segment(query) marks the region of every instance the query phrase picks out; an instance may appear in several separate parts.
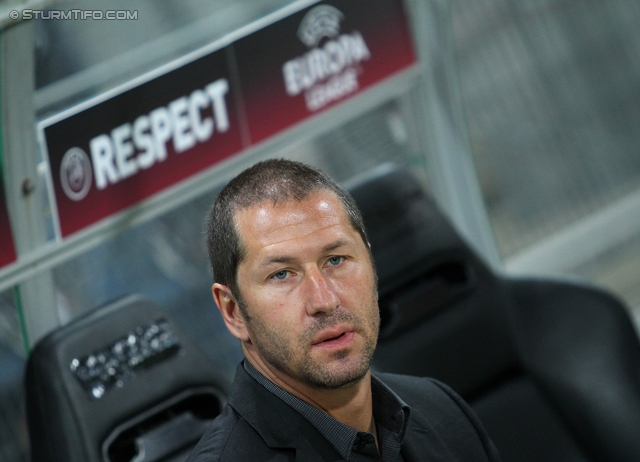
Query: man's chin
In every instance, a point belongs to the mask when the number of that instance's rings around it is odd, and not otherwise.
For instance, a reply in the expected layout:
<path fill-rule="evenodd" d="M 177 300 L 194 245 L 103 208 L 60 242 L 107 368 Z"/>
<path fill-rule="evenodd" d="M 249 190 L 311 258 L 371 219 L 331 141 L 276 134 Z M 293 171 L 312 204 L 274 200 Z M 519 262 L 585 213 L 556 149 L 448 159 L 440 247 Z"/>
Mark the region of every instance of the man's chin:
<path fill-rule="evenodd" d="M 366 376 L 369 371 L 369 363 L 349 364 L 348 358 L 342 358 L 335 361 L 330 365 L 320 365 L 316 364 L 312 366 L 308 365 L 303 369 L 301 376 L 302 381 L 309 386 L 318 389 L 331 390 L 347 388 L 360 382 Z"/>

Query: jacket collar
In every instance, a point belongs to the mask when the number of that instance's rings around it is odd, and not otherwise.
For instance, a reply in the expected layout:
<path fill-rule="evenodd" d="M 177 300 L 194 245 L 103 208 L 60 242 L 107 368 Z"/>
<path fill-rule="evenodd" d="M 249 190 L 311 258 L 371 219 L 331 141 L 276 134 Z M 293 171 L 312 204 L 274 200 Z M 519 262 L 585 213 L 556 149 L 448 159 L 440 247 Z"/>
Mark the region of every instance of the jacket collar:
<path fill-rule="evenodd" d="M 339 454 L 313 426 L 301 415 L 250 377 L 241 362 L 237 369 L 229 404 L 261 437 L 271 449 L 295 450 L 296 455 L 294 460 L 316 462 L 342 460 Z"/>
<path fill-rule="evenodd" d="M 404 441 L 401 452 L 404 459 L 408 461 L 415 460 L 424 460 L 425 454 L 429 454 L 429 462 L 442 462 L 454 460 L 455 456 L 451 454 L 446 443 L 442 441 L 438 433 L 421 410 L 412 407 L 411 418 L 407 427 Z"/>

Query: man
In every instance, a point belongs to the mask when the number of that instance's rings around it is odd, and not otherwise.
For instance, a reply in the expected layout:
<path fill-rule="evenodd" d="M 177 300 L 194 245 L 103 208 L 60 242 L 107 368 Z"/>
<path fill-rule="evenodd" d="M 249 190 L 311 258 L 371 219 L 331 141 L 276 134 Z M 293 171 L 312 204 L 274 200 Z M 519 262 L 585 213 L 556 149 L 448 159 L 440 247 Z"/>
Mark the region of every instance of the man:
<path fill-rule="evenodd" d="M 240 340 L 246 358 L 238 368 L 228 406 L 209 428 L 187 461 L 192 462 L 234 461 L 498 461 L 498 453 L 470 408 L 449 388 L 433 380 L 387 374 L 371 375 L 370 364 L 376 345 L 380 319 L 377 301 L 377 283 L 373 261 L 360 213 L 351 197 L 324 173 L 300 163 L 284 160 L 268 160 L 243 171 L 221 191 L 208 217 L 207 243 L 214 273 L 213 296 L 229 331 Z"/>

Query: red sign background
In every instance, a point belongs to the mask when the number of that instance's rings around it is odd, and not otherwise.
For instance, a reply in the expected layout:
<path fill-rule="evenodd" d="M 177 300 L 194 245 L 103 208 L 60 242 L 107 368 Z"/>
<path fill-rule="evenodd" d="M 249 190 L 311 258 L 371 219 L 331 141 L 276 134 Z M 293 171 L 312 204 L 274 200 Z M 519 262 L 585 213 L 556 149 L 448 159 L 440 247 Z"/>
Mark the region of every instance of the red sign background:
<path fill-rule="evenodd" d="M 234 43 L 244 100 L 252 142 L 259 142 L 315 114 L 307 109 L 303 93 L 293 97 L 287 94 L 283 81 L 282 67 L 284 63 L 309 51 L 296 35 L 300 22 L 309 10 L 308 8 Z M 416 60 L 402 1 L 365 1 L 342 0 L 321 3 L 336 8 L 345 15 L 341 25 L 341 33 L 360 32 L 372 56 L 358 65 L 358 90 L 355 94 L 414 64 Z M 339 103 L 353 95 L 353 93 L 322 108 L 319 112 Z"/>
<path fill-rule="evenodd" d="M 6 204 L 6 198 L 2 176 L 0 174 L 0 254 L 0 267 L 5 266 L 15 261 L 17 258 L 11 229 Z"/>
<path fill-rule="evenodd" d="M 237 114 L 235 96 L 236 89 L 232 87 L 227 63 L 226 50 L 220 50 L 195 61 L 70 117 L 45 128 L 45 135 L 50 162 L 62 236 L 67 236 L 132 205 L 209 167 L 243 149 L 240 133 L 240 121 Z M 113 129 L 126 123 L 132 123 L 137 118 L 207 85 L 221 78 L 227 78 L 230 88 L 225 97 L 230 129 L 222 133 L 214 132 L 206 142 L 196 144 L 193 148 L 177 154 L 171 141 L 166 143 L 167 156 L 165 160 L 135 174 L 99 190 L 94 181 L 88 194 L 83 200 L 75 201 L 67 197 L 60 184 L 60 171 L 62 158 L 71 147 L 78 147 L 89 153 L 91 140 L 102 134 L 109 134 Z M 203 111 L 202 117 L 212 117 L 212 107 Z"/>
<path fill-rule="evenodd" d="M 355 2 L 351 0 L 335 0 L 314 5 L 270 25 L 229 45 L 59 121 L 43 124 L 44 137 L 51 167 L 61 233 L 64 238 L 143 200 L 209 167 L 306 119 L 415 64 L 416 60 L 402 0 L 378 0 L 371 2 Z M 230 88 L 225 100 L 230 124 L 228 131 L 214 134 L 210 139 L 178 154 L 171 148 L 172 142 L 166 142 L 167 157 L 149 168 L 99 189 L 94 180 L 85 198 L 73 200 L 64 193 L 60 178 L 61 163 L 65 153 L 76 146 L 89 154 L 91 140 L 154 110 L 207 85 L 220 77 L 228 80 Z M 357 72 L 357 89 L 314 112 L 307 108 L 304 94 L 290 96 L 286 91 L 282 68 L 287 61 L 303 56 L 311 49 L 296 36 L 299 26 L 306 14 L 319 5 L 328 5 L 337 9 L 342 14 L 338 34 L 360 34 L 370 52 L 370 56 L 352 68 Z M 202 117 L 211 117 L 209 108 L 203 112 Z M 248 133 L 250 138 L 243 141 L 241 133 Z M 134 152 L 129 155 L 132 159 L 140 153 Z M 238 75 L 232 75 L 233 69 L 237 69 Z M 321 47 L 327 38 L 316 46 Z"/>

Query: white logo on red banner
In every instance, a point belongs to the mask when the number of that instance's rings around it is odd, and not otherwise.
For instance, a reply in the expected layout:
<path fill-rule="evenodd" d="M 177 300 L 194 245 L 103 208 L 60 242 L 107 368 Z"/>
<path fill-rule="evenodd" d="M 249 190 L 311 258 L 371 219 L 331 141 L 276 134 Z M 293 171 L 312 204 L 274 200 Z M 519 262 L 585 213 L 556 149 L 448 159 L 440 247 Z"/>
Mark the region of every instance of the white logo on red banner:
<path fill-rule="evenodd" d="M 92 181 L 92 170 L 90 161 L 88 155 L 81 148 L 73 147 L 68 150 L 63 157 L 61 162 L 60 175 L 61 185 L 64 192 L 72 201 L 80 201 L 86 197 L 91 187 Z"/>
<path fill-rule="evenodd" d="M 303 18 L 298 30 L 299 39 L 311 49 L 303 55 L 288 61 L 282 67 L 285 87 L 288 94 L 293 97 L 303 92 L 308 111 L 314 112 L 358 90 L 358 64 L 371 58 L 371 53 L 362 35 L 357 31 L 340 34 L 340 23 L 345 17 L 340 11 L 331 6 L 321 5 L 310 10 Z M 327 39 L 322 47 L 320 44 L 323 39 Z"/>
<path fill-rule="evenodd" d="M 192 148 L 198 143 L 203 143 L 209 140 L 214 132 L 224 133 L 230 128 L 225 98 L 229 88 L 227 79 L 222 78 L 208 85 L 203 89 L 197 89 L 189 95 L 177 99 L 164 106 L 155 109 L 147 115 L 141 115 L 132 123 L 126 123 L 113 129 L 110 134 L 102 134 L 90 140 L 91 155 L 94 164 L 97 188 L 101 190 L 124 179 L 165 160 L 167 156 L 166 142 L 173 140 L 174 151 L 179 154 Z M 212 106 L 213 117 L 202 118 L 201 110 Z"/>
<path fill-rule="evenodd" d="M 298 36 L 305 45 L 310 48 L 318 45 L 318 44 L 323 37 L 333 38 L 340 34 L 340 23 L 344 18 L 343 13 L 336 8 L 328 5 L 321 5 L 310 10 L 304 17 L 298 29 Z"/>

